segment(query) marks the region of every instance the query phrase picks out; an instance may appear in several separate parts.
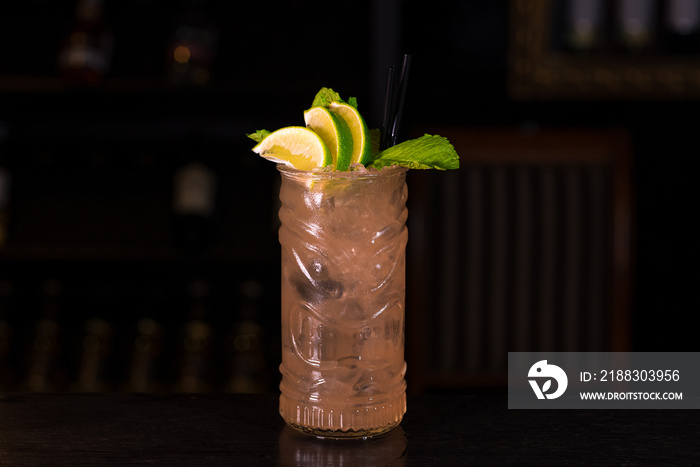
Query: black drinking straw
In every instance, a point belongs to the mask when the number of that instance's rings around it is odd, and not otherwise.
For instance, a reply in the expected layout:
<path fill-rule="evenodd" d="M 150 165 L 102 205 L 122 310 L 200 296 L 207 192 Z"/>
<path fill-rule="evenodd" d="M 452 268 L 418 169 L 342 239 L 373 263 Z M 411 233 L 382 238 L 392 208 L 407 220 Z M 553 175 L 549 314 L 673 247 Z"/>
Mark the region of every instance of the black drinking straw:
<path fill-rule="evenodd" d="M 399 81 L 398 98 L 392 124 L 390 139 L 390 143 L 391 147 L 397 143 L 404 105 L 409 72 L 411 61 L 411 55 L 407 54 L 404 54 Z"/>
<path fill-rule="evenodd" d="M 401 120 L 404 107 L 408 75 L 411 59 L 410 55 L 404 53 L 400 75 L 396 78 L 396 66 L 390 66 L 388 70 L 384 106 L 384 112 L 381 131 L 380 146 L 380 151 L 397 143 Z M 398 90 L 397 87 L 397 80 L 398 78 Z"/>
<path fill-rule="evenodd" d="M 389 130 L 393 125 L 394 101 L 395 75 L 396 66 L 390 66 L 387 73 L 387 77 L 385 94 L 382 124 L 380 138 L 380 149 L 382 150 L 387 148 L 390 140 Z"/>

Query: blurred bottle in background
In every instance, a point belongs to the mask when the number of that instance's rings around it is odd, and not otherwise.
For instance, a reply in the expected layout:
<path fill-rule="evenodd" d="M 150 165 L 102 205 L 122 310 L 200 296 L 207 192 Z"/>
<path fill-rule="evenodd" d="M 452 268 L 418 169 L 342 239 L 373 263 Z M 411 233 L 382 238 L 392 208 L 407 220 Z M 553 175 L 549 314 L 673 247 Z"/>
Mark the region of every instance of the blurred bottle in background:
<path fill-rule="evenodd" d="M 61 74 L 72 83 L 89 85 L 100 82 L 107 74 L 110 67 L 114 42 L 114 37 L 112 31 L 105 22 L 104 13 L 105 0 L 78 0 L 75 12 L 75 23 L 70 33 L 60 48 L 57 59 L 57 65 Z"/>
<path fill-rule="evenodd" d="M 114 328 L 110 322 L 101 318 L 91 318 L 84 324 L 84 332 L 80 344 L 80 353 L 77 379 L 72 390 L 76 392 L 110 392 L 113 388 L 114 374 L 109 366 L 113 351 Z"/>
<path fill-rule="evenodd" d="M 623 49 L 633 51 L 640 51 L 649 49 L 654 43 L 658 21 L 658 7 L 655 0 L 619 0 L 618 5 L 616 23 L 617 38 Z"/>
<path fill-rule="evenodd" d="M 174 236 L 176 244 L 182 248 L 194 251 L 203 249 L 209 246 L 212 240 L 215 216 L 217 188 L 217 177 L 215 172 L 201 161 L 190 161 L 176 170 L 173 181 L 173 199 L 172 203 Z"/>
<path fill-rule="evenodd" d="M 596 50 L 603 46 L 604 39 L 605 17 L 604 4 L 602 0 L 566 0 L 565 34 L 564 35 L 568 48 L 577 51 L 583 51 L 588 52 Z"/>
<path fill-rule="evenodd" d="M 210 291 L 209 283 L 204 280 L 197 279 L 192 281 L 188 286 L 189 304 L 189 320 L 184 326 L 179 345 L 179 367 L 178 376 L 174 392 L 187 393 L 207 393 L 212 391 L 212 357 L 214 334 L 213 329 L 207 321 L 208 307 L 207 301 Z"/>
<path fill-rule="evenodd" d="M 163 336 L 163 329 L 160 323 L 150 317 L 142 317 L 136 325 L 136 333 L 130 345 L 131 357 L 127 384 L 125 388 L 125 392 L 144 393 L 155 393 L 163 391 L 163 387 L 160 372 L 160 359 L 164 351 Z"/>
<path fill-rule="evenodd" d="M 227 359 L 228 380 L 224 391 L 232 393 L 262 393 L 267 391 L 270 384 L 265 350 L 264 329 L 259 322 L 263 285 L 257 280 L 248 280 L 241 283 L 240 290 L 239 319 L 233 326 L 224 343 Z"/>
<path fill-rule="evenodd" d="M 51 279 L 45 282 L 42 287 L 43 301 L 41 316 L 36 323 L 27 343 L 25 371 L 23 389 L 32 392 L 62 392 L 65 388 L 67 376 L 65 367 L 61 364 L 61 360 L 63 340 L 62 329 L 58 319 L 60 312 L 60 297 L 62 290 L 62 285 L 59 281 Z"/>
<path fill-rule="evenodd" d="M 695 54 L 700 52 L 700 0 L 668 0 L 664 2 L 663 23 L 663 27 L 665 46 L 665 50 L 671 54 Z"/>
<path fill-rule="evenodd" d="M 208 17 L 206 0 L 182 0 L 180 4 L 180 13 L 178 21 L 168 45 L 166 65 L 168 80 L 176 84 L 189 85 L 205 85 L 210 83 L 213 63 L 218 41 L 218 30 Z"/>
<path fill-rule="evenodd" d="M 0 392 L 12 390 L 15 383 L 15 371 L 11 356 L 14 340 L 14 333 L 9 321 L 10 313 L 10 301 L 13 289 L 13 284 L 8 280 L 0 279 Z"/>

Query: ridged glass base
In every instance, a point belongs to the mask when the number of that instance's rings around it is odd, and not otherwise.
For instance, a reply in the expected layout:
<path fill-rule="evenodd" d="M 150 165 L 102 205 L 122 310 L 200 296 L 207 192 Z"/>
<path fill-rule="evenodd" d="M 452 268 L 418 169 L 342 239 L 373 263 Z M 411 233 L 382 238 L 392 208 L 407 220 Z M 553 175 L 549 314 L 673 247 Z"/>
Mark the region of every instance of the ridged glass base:
<path fill-rule="evenodd" d="M 317 404 L 303 403 L 289 399 L 282 394 L 280 398 L 280 413 L 284 420 L 292 427 L 302 432 L 324 438 L 367 438 L 376 436 L 387 432 L 399 425 L 406 411 L 406 397 L 404 393 L 393 401 L 382 403 L 352 407 L 321 407 Z"/>

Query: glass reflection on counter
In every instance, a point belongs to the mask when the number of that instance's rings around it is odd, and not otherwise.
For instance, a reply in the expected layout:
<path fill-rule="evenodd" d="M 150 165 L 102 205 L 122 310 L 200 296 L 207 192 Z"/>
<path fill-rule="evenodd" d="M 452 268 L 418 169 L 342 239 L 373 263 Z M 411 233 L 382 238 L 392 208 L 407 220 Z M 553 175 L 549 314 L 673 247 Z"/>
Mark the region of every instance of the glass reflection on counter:
<path fill-rule="evenodd" d="M 280 465 L 305 467 L 326 466 L 342 467 L 364 465 L 406 466 L 405 457 L 408 443 L 405 432 L 400 425 L 386 434 L 372 439 L 346 439 L 342 440 L 322 439 L 301 433 L 286 425 L 280 433 L 278 442 Z"/>

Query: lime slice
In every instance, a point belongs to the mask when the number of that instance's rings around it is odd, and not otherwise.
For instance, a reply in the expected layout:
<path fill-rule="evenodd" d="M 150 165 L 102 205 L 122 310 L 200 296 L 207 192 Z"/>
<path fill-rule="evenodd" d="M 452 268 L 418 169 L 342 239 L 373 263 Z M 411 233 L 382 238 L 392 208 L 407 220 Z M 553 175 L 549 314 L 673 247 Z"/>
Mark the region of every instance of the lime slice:
<path fill-rule="evenodd" d="M 355 163 L 368 164 L 371 159 L 371 138 L 369 130 L 363 118 L 356 108 L 348 104 L 334 102 L 329 105 L 330 110 L 342 118 L 347 124 L 352 135 L 353 143 L 353 149 L 350 164 Z"/>
<path fill-rule="evenodd" d="M 347 171 L 351 162 L 353 150 L 353 137 L 351 132 L 344 120 L 326 108 L 324 107 L 313 107 L 303 113 L 307 128 L 311 129 L 319 135 L 331 152 L 336 171 Z"/>
<path fill-rule="evenodd" d="M 310 170 L 332 164 L 332 157 L 328 148 L 319 135 L 310 129 L 298 126 L 283 128 L 272 132 L 253 148 L 254 152 L 271 161 L 291 166 L 300 170 Z"/>

